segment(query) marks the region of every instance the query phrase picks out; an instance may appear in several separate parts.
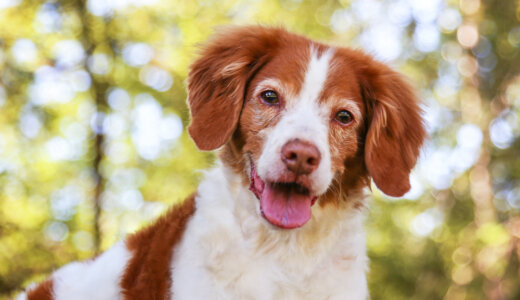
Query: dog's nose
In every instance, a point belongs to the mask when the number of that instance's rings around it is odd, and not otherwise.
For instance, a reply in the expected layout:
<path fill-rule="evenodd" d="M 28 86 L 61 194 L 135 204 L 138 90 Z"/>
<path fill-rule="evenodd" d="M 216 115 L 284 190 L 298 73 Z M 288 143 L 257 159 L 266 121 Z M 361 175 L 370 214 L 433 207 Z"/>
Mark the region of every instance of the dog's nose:
<path fill-rule="evenodd" d="M 321 159 L 321 155 L 319 151 L 316 146 L 309 142 L 301 141 L 296 139 L 286 143 L 282 148 L 281 151 L 282 160 L 285 164 L 288 169 L 293 172 L 297 175 L 304 175 L 309 174 L 315 170 L 318 166 Z"/>

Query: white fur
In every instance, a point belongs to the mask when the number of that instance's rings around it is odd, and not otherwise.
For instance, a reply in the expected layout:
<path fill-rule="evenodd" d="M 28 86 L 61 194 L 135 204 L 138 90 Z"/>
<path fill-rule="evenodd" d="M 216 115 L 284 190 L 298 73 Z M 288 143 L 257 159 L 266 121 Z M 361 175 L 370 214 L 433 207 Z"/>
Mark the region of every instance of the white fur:
<path fill-rule="evenodd" d="M 318 57 L 317 51 L 311 45 L 310 54 L 310 60 L 306 71 L 304 83 L 301 90 L 300 95 L 300 101 L 310 103 L 316 103 L 325 83 L 330 66 L 331 59 L 334 53 L 333 49 L 329 48 Z M 295 103 L 298 107 L 301 103 Z"/>
<path fill-rule="evenodd" d="M 120 242 L 94 260 L 85 262 L 74 262 L 67 265 L 55 272 L 52 276 L 54 287 L 55 300 L 67 299 L 84 300 L 98 299 L 99 300 L 120 299 L 120 284 L 119 284 L 127 263 L 131 255 L 123 242 Z"/>
<path fill-rule="evenodd" d="M 182 241 L 176 251 L 172 263 L 173 299 L 180 300 L 215 299 L 367 299 L 365 240 L 362 225 L 362 212 L 350 206 L 354 201 L 343 202 L 338 208 L 331 205 L 323 207 L 316 205 L 312 207 L 312 219 L 300 229 L 285 230 L 274 227 L 263 219 L 258 210 L 258 201 L 242 182 L 240 176 L 225 167 L 221 166 L 208 172 L 199 187 L 196 202 L 196 213 L 189 222 Z M 352 197 L 363 197 L 359 194 Z"/>
<path fill-rule="evenodd" d="M 53 297 L 57 300 L 90 300 L 94 299 L 99 300 L 113 300 L 121 298 L 121 293 L 120 282 L 128 261 L 131 256 L 124 242 L 119 242 L 95 259 L 82 262 L 73 262 L 66 265 L 56 271 L 51 277 L 53 284 Z M 16 300 L 24 300 L 28 298 L 25 291 L 17 297 Z M 27 288 L 27 292 L 38 286 L 34 284 Z"/>
<path fill-rule="evenodd" d="M 324 193 L 330 184 L 333 176 L 331 169 L 331 159 L 328 140 L 328 132 L 330 120 L 330 110 L 324 105 L 320 105 L 318 99 L 326 80 L 333 52 L 332 50 L 325 51 L 319 58 L 315 50 L 311 48 L 309 61 L 301 91 L 297 97 L 288 101 L 280 120 L 273 128 L 266 128 L 259 133 L 267 137 L 262 153 L 257 163 L 258 175 L 265 181 L 277 181 L 286 167 L 281 159 L 281 149 L 289 140 L 298 139 L 313 143 L 321 153 L 321 161 L 317 169 L 309 175 L 311 185 L 310 189 L 313 194 L 318 195 Z"/>

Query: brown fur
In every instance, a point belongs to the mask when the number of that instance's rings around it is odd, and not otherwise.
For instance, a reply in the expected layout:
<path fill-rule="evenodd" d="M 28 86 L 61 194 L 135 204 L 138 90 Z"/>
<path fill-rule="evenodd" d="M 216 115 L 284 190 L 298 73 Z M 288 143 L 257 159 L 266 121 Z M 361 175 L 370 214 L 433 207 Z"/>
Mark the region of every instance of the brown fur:
<path fill-rule="evenodd" d="M 181 239 L 188 221 L 195 210 L 195 205 L 194 196 L 191 196 L 181 204 L 172 208 L 167 214 L 158 220 L 151 226 L 139 231 L 128 238 L 126 242 L 127 248 L 134 254 L 127 265 L 125 272 L 121 281 L 121 287 L 123 291 L 124 299 L 130 300 L 147 299 L 164 299 L 170 296 L 171 279 L 170 270 L 171 261 L 174 249 Z"/>
<path fill-rule="evenodd" d="M 254 26 L 233 28 L 223 30 L 208 42 L 202 53 L 201 58 L 192 65 L 188 79 L 188 101 L 192 118 L 188 131 L 200 150 L 214 150 L 227 142 L 235 130 L 241 111 L 246 86 L 248 81 L 265 62 L 271 57 L 278 47 L 279 41 L 277 37 L 280 30 L 275 30 Z"/>
<path fill-rule="evenodd" d="M 53 292 L 53 282 L 52 278 L 50 278 L 41 283 L 35 288 L 27 292 L 27 299 L 30 300 L 52 300 L 54 299 Z"/>
<path fill-rule="evenodd" d="M 370 57 L 358 51 L 353 51 L 358 63 L 354 65 L 363 96 L 368 111 L 367 118 L 370 122 L 369 129 L 365 139 L 365 162 L 370 175 L 378 187 L 386 194 L 392 196 L 401 196 L 410 189 L 409 174 L 414 166 L 419 155 L 420 148 L 426 136 L 426 132 L 422 123 L 421 112 L 418 99 L 410 85 L 404 80 L 402 76 L 385 65 L 375 61 Z"/>

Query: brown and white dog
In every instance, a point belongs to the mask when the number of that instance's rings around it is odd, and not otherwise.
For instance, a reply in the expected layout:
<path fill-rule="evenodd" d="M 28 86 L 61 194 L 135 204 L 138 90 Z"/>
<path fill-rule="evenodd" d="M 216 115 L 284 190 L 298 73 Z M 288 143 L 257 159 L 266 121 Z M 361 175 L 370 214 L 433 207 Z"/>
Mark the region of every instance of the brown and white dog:
<path fill-rule="evenodd" d="M 364 299 L 368 297 L 366 278 L 367 262 L 363 224 L 364 192 L 372 179 L 380 190 L 391 196 L 401 196 L 410 189 L 409 174 L 417 159 L 425 134 L 418 101 L 412 89 L 399 74 L 360 51 L 324 45 L 277 28 L 251 26 L 229 28 L 217 34 L 206 44 L 199 59 L 192 65 L 188 80 L 189 103 L 192 120 L 187 130 L 201 151 L 219 149 L 220 161 L 215 168 L 207 172 L 194 197 L 173 208 L 153 225 L 134 234 L 91 261 L 71 263 L 58 270 L 46 281 L 26 292 L 20 299 L 296 299 Z"/>

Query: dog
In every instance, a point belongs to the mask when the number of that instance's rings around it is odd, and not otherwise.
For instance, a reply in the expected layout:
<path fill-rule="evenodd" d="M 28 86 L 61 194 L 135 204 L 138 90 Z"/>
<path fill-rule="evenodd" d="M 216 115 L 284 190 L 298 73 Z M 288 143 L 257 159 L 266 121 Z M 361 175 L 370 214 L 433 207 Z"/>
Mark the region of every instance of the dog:
<path fill-rule="evenodd" d="M 134 234 L 91 261 L 71 263 L 59 269 L 45 281 L 25 292 L 19 299 L 175 299 L 183 300 L 206 299 L 366 299 L 368 295 L 366 276 L 368 259 L 366 253 L 363 220 L 367 193 L 372 180 L 381 191 L 390 196 L 402 196 L 410 189 L 409 174 L 415 164 L 426 135 L 419 101 L 412 88 L 400 74 L 359 50 L 329 46 L 289 32 L 284 29 L 257 26 L 223 28 L 209 40 L 190 69 L 187 87 L 191 121 L 187 131 L 199 149 L 205 151 L 219 149 L 219 159 L 214 168 L 206 172 L 195 194 L 175 207 L 152 225 Z"/>

